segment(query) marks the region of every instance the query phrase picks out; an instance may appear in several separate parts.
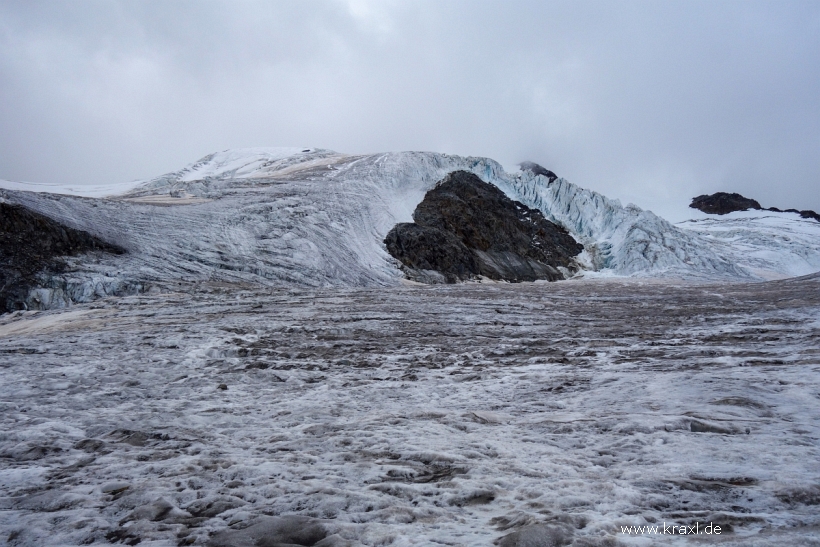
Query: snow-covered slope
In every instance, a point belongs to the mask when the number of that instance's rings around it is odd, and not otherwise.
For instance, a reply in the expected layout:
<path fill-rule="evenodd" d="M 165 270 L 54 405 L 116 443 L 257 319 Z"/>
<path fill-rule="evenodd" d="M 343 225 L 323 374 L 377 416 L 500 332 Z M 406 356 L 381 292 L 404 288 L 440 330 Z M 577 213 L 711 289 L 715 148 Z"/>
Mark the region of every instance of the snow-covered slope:
<path fill-rule="evenodd" d="M 501 188 L 509 197 L 541 210 L 547 217 L 565 226 L 586 248 L 587 275 L 646 276 L 697 279 L 759 279 L 728 251 L 723 239 L 673 225 L 650 212 L 628 206 L 560 179 L 552 182 L 527 170 L 508 174 L 495 160 L 420 152 L 410 152 L 352 156 L 327 150 L 290 148 L 229 150 L 207 156 L 187 167 L 125 189 L 118 196 L 105 199 L 25 192 L 22 187 L 0 183 L 0 196 L 128 249 L 124 256 L 73 259 L 71 272 L 46 279 L 30 306 L 48 308 L 109 295 L 176 286 L 180 283 L 243 282 L 275 286 L 283 283 L 307 286 L 387 286 L 399 283 L 403 275 L 384 247 L 383 238 L 396 223 L 412 221 L 412 212 L 427 191 L 452 170 L 464 169 Z M 100 195 L 94 188 L 87 195 Z"/>
<path fill-rule="evenodd" d="M 805 275 L 820 271 L 820 222 L 802 218 L 796 213 L 750 210 L 727 214 L 717 217 L 697 212 L 697 218 L 676 225 L 703 238 L 720 254 L 764 279 L 775 279 Z"/>
<path fill-rule="evenodd" d="M 88 185 L 76 185 L 53 183 L 40 183 L 0 180 L 0 188 L 4 189 L 40 193 L 49 193 L 67 195 L 90 197 L 102 197 L 122 194 L 140 185 L 145 181 L 134 181 L 123 183 Z"/>
<path fill-rule="evenodd" d="M 117 183 L 86 185 L 50 183 L 23 182 L 0 180 L 0 189 L 50 193 L 86 197 L 113 197 L 134 191 L 138 194 L 150 192 L 157 182 L 170 180 L 189 181 L 212 179 L 240 179 L 255 176 L 264 176 L 269 172 L 280 170 L 289 164 L 288 160 L 296 157 L 295 163 L 299 162 L 299 156 L 308 153 L 317 153 L 316 149 L 279 147 L 259 147 L 255 148 L 232 149 L 210 154 L 178 171 L 148 180 L 138 180 L 122 183 Z"/>
<path fill-rule="evenodd" d="M 550 183 L 547 178 L 528 171 L 508 173 L 497 163 L 488 159 L 425 153 L 402 153 L 363 157 L 363 159 L 378 157 L 378 162 L 356 161 L 354 170 L 344 169 L 347 157 L 327 150 L 269 149 L 242 149 L 213 154 L 178 172 L 163 176 L 133 191 L 129 195 L 160 191 L 182 195 L 209 196 L 218 195 L 235 180 L 261 179 L 295 173 L 311 168 L 325 169 L 324 178 L 361 179 L 371 182 L 375 188 L 389 190 L 384 199 L 390 214 L 397 222 L 410 221 L 413 210 L 429 189 L 449 171 L 460 169 L 471 171 L 505 191 L 510 198 L 539 209 L 554 221 L 564 226 L 588 248 L 589 269 L 615 275 L 710 277 L 718 276 L 749 277 L 748 273 L 712 252 L 690 233 L 682 231 L 656 215 L 632 205 L 625 208 L 618 201 L 579 187 L 563 179 Z M 265 158 L 264 151 L 282 157 Z"/>
<path fill-rule="evenodd" d="M 410 220 L 413 209 L 435 182 L 450 170 L 464 166 L 464 159 L 419 153 L 388 154 L 352 157 L 323 150 L 282 157 L 267 166 L 256 157 L 243 164 L 238 154 L 216 154 L 184 170 L 154 179 L 115 199 L 96 199 L 41 193 L 2 191 L 3 199 L 19 203 L 71 227 L 84 230 L 127 249 L 126 256 L 70 259 L 71 272 L 43 280 L 43 288 L 33 295 L 29 307 L 50 308 L 124 292 L 172 287 L 179 283 L 223 282 L 274 285 L 285 283 L 307 286 L 382 286 L 398 284 L 403 276 L 383 247 L 383 238 L 396 222 Z M 190 177 L 196 171 L 207 175 L 201 178 Z M 259 169 L 269 169 L 262 177 Z M 244 177 L 235 179 L 236 170 Z M 255 162 L 257 169 L 247 167 Z"/>
<path fill-rule="evenodd" d="M 177 187 L 197 191 L 209 187 L 211 183 L 261 178 L 285 174 L 294 167 L 300 170 L 317 163 L 321 163 L 328 158 L 336 158 L 344 156 L 328 150 L 305 148 L 261 148 L 252 148 L 232 149 L 210 154 L 178 171 L 172 172 L 144 182 L 130 191 L 130 195 L 144 195 Z"/>

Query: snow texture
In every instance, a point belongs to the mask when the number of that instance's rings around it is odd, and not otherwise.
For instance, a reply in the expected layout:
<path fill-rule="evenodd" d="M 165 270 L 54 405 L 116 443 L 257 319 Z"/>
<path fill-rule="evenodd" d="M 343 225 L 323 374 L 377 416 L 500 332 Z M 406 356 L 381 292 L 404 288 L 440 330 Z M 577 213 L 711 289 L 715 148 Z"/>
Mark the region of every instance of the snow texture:
<path fill-rule="evenodd" d="M 817 545 L 820 540 L 820 360 L 820 277 L 762 283 L 710 285 L 651 280 L 587 280 L 572 282 L 349 289 L 250 288 L 208 282 L 181 292 L 106 299 L 68 311 L 20 312 L 0 317 L 0 538 L 11 546 L 110 544 L 243 546 L 270 545 L 299 533 L 303 545 L 387 546 L 573 545 L 577 547 L 690 545 L 688 536 L 624 536 L 622 525 L 718 523 L 725 533 L 719 538 L 698 537 L 724 546 Z"/>
<path fill-rule="evenodd" d="M 90 185 L 70 185 L 55 183 L 45 183 L 23 182 L 0 180 L 0 188 L 10 190 L 41 193 L 46 193 L 90 197 L 102 197 L 122 194 L 144 183 L 144 181 L 134 181 L 125 183 L 121 183 Z"/>
<path fill-rule="evenodd" d="M 802 218 L 796 213 L 750 210 L 725 214 L 718 219 L 702 213 L 699 218 L 676 224 L 681 228 L 697 234 L 708 241 L 716 252 L 758 276 L 767 279 L 774 279 L 806 275 L 820 270 L 820 221 Z"/>

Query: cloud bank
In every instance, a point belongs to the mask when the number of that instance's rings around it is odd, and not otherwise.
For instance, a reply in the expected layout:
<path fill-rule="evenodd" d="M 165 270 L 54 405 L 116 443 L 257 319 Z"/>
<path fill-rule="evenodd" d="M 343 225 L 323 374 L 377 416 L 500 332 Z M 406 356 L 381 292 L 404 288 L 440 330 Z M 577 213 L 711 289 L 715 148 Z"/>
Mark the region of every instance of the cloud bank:
<path fill-rule="evenodd" d="M 313 146 L 353 153 L 404 150 L 422 150 L 493 157 L 509 168 L 524 160 L 533 160 L 578 184 L 650 209 L 675 221 L 685 218 L 689 197 L 720 190 L 744 193 L 769 206 L 820 209 L 820 4 L 813 2 L 656 2 L 428 1 L 353 0 L 294 2 L 0 2 L 0 178 L 43 182 L 104 183 L 150 177 L 175 169 L 212 151 L 245 146 Z"/>

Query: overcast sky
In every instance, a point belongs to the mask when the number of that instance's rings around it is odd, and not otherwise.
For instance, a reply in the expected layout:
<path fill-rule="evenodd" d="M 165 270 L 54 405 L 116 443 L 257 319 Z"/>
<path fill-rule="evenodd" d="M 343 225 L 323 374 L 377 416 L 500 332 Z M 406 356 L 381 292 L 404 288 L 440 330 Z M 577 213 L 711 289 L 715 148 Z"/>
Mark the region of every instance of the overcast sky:
<path fill-rule="evenodd" d="M 730 190 L 758 199 L 765 206 L 820 209 L 820 2 L 688 1 L 607 2 L 362 0 L 294 1 L 79 1 L 49 2 L 0 0 L 0 179 L 37 182 L 104 183 L 151 177 L 180 168 L 212 151 L 249 146 L 311 146 L 351 153 L 420 150 L 492 157 L 509 168 L 524 160 L 534 160 L 577 184 L 650 209 L 673 220 L 683 220 L 691 196 Z"/>

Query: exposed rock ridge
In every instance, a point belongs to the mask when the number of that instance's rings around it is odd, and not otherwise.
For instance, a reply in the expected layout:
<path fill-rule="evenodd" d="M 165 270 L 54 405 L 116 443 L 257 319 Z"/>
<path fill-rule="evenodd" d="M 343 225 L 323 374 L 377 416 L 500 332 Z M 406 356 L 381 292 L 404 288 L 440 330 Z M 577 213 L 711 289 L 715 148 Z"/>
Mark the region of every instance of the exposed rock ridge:
<path fill-rule="evenodd" d="M 466 171 L 455 171 L 448 175 L 427 193 L 413 214 L 414 223 L 398 223 L 388 234 L 385 241 L 388 252 L 402 263 L 409 278 L 424 282 L 455 282 L 480 276 L 514 282 L 544 279 L 552 281 L 566 278 L 564 272 L 574 268 L 573 258 L 583 250 L 583 246 L 575 241 L 564 228 L 547 220 L 541 212 L 509 198 L 495 186 Z"/>
<path fill-rule="evenodd" d="M 788 209 L 782 210 L 778 208 L 774 207 L 770 207 L 765 210 L 776 212 L 786 212 L 795 213 L 799 214 L 802 218 L 808 219 L 810 218 L 820 222 L 820 214 L 812 210 L 806 210 Z"/>
<path fill-rule="evenodd" d="M 697 209 L 708 214 L 715 214 L 722 215 L 737 211 L 744 211 L 750 209 L 761 209 L 759 202 L 736 193 L 717 192 L 711 195 L 703 195 L 693 198 L 689 207 Z"/>
<path fill-rule="evenodd" d="M 519 167 L 523 170 L 530 171 L 534 175 L 540 175 L 548 178 L 548 185 L 555 181 L 558 177 L 555 173 L 547 169 L 536 163 L 528 161 L 526 161 L 519 164 Z"/>
<path fill-rule="evenodd" d="M 20 205 L 12 204 L 0 201 L 0 312 L 12 311 L 27 308 L 26 301 L 31 289 L 41 284 L 37 279 L 39 274 L 44 273 L 56 274 L 65 271 L 66 264 L 62 257 L 78 255 L 94 251 L 118 254 L 126 253 L 123 248 L 106 242 L 86 232 L 65 226 L 43 215 L 34 212 Z"/>
<path fill-rule="evenodd" d="M 797 213 L 803 218 L 810 218 L 820 222 L 820 214 L 810 210 L 804 210 L 790 209 L 782 210 L 775 207 L 763 208 L 757 200 L 747 198 L 737 193 L 718 192 L 710 195 L 703 195 L 693 198 L 689 207 L 697 209 L 708 214 L 712 214 L 723 215 L 738 211 L 745 211 L 750 209 L 757 210 L 766 210 L 776 212 L 784 212 Z"/>

